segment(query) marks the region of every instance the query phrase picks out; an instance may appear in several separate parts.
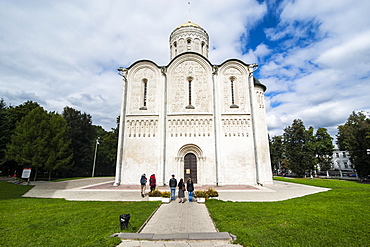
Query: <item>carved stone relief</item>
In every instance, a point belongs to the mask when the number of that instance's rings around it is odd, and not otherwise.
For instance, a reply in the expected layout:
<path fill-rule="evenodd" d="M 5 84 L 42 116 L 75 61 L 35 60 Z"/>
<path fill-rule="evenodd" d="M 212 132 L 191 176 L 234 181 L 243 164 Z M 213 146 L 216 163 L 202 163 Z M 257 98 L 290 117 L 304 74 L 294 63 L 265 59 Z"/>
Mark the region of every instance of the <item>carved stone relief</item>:
<path fill-rule="evenodd" d="M 168 129 L 170 137 L 207 137 L 211 135 L 213 126 L 213 122 L 211 118 L 198 117 L 188 118 L 190 117 L 184 118 L 179 118 L 173 118 L 169 120 L 168 121 Z"/>
<path fill-rule="evenodd" d="M 204 68 L 198 63 L 194 61 L 185 61 L 177 66 L 172 73 L 171 80 L 170 78 L 169 93 L 170 98 L 169 100 L 170 112 L 184 112 L 185 107 L 189 105 L 189 84 L 188 77 L 192 77 L 191 86 L 191 104 L 195 107 L 194 109 L 198 112 L 210 112 L 209 103 L 211 99 L 211 91 Z"/>
<path fill-rule="evenodd" d="M 250 119 L 242 118 L 222 118 L 222 129 L 225 137 L 248 137 L 249 135 L 250 123 Z"/>
<path fill-rule="evenodd" d="M 126 129 L 128 137 L 155 137 L 157 133 L 158 129 L 158 120 L 154 119 L 147 119 L 141 118 L 139 119 L 131 119 L 126 121 Z"/>

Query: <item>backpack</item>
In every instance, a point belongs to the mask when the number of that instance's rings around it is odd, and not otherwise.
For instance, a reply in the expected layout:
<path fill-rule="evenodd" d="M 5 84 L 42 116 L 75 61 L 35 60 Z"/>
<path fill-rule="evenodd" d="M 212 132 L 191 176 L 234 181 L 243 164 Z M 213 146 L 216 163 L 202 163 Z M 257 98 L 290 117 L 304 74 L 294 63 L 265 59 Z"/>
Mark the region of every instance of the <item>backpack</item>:
<path fill-rule="evenodd" d="M 142 184 L 146 184 L 146 178 L 143 176 L 142 175 L 140 182 Z"/>

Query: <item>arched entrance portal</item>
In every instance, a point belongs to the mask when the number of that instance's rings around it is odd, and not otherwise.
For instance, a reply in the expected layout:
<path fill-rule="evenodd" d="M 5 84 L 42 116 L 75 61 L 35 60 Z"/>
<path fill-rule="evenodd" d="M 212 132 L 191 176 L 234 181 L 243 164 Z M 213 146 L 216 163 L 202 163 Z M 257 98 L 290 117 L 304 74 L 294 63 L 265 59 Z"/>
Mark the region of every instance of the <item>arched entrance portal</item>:
<path fill-rule="evenodd" d="M 184 160 L 184 178 L 186 182 L 189 177 L 192 179 L 193 183 L 197 183 L 197 158 L 194 153 L 189 153 L 185 155 Z"/>
<path fill-rule="evenodd" d="M 183 177 L 186 182 L 189 177 L 192 177 L 193 183 L 204 183 L 204 176 L 202 176 L 203 169 L 202 171 L 203 163 L 206 157 L 203 157 L 203 153 L 202 149 L 198 146 L 194 144 L 184 144 L 179 150 L 176 159 L 178 162 L 178 168 L 180 168 L 179 173 L 184 175 Z M 200 174 L 199 179 L 198 177 L 198 173 Z M 181 172 L 183 169 L 183 173 Z"/>

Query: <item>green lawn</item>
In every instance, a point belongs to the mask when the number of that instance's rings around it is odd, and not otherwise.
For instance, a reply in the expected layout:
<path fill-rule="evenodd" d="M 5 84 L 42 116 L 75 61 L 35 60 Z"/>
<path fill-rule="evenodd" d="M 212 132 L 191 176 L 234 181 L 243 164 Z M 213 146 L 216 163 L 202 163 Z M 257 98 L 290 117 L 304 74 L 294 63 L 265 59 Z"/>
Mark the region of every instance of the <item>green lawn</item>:
<path fill-rule="evenodd" d="M 347 181 L 319 179 L 294 179 L 276 178 L 280 180 L 332 188 L 330 191 L 279 202 L 243 203 L 226 202 L 211 200 L 206 203 L 212 217 L 220 231 L 230 232 L 238 237 L 237 243 L 247 246 L 369 246 L 370 227 L 370 185 Z M 130 213 L 132 228 L 128 230 L 135 233 L 160 203 L 158 202 L 81 202 L 56 199 L 20 198 L 27 191 L 33 186 L 17 185 L 0 181 L 0 246 L 117 246 L 121 241 L 117 238 L 108 238 L 112 234 L 119 231 L 119 214 Z"/>
<path fill-rule="evenodd" d="M 282 181 L 301 183 L 309 185 L 332 188 L 330 191 L 279 202 L 252 202 L 238 203 L 209 200 L 206 204 L 217 227 L 221 231 L 230 232 L 238 237 L 237 243 L 247 246 L 370 246 L 370 185 L 349 181 L 321 179 L 294 179 L 276 178 Z"/>
<path fill-rule="evenodd" d="M 130 222 L 132 226 L 128 231 L 135 233 L 158 206 L 160 202 L 87 202 L 67 201 L 63 199 L 51 199 L 21 198 L 22 195 L 29 190 L 33 186 L 17 185 L 0 180 L 0 246 L 100 246 L 117 246 L 120 242 L 120 238 L 109 238 L 110 235 L 120 231 L 119 224 L 119 215 L 125 213 L 131 213 L 131 218 Z"/>

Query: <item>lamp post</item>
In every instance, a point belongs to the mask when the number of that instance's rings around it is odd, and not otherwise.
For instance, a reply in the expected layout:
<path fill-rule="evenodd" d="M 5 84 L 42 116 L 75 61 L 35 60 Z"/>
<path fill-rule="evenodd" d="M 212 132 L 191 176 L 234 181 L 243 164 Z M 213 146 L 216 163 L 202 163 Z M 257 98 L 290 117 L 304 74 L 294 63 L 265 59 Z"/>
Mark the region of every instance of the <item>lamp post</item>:
<path fill-rule="evenodd" d="M 97 150 L 99 144 L 99 140 L 100 138 L 99 136 L 96 140 L 95 151 L 93 164 L 92 177 L 94 177 L 95 169 L 96 162 Z"/>

